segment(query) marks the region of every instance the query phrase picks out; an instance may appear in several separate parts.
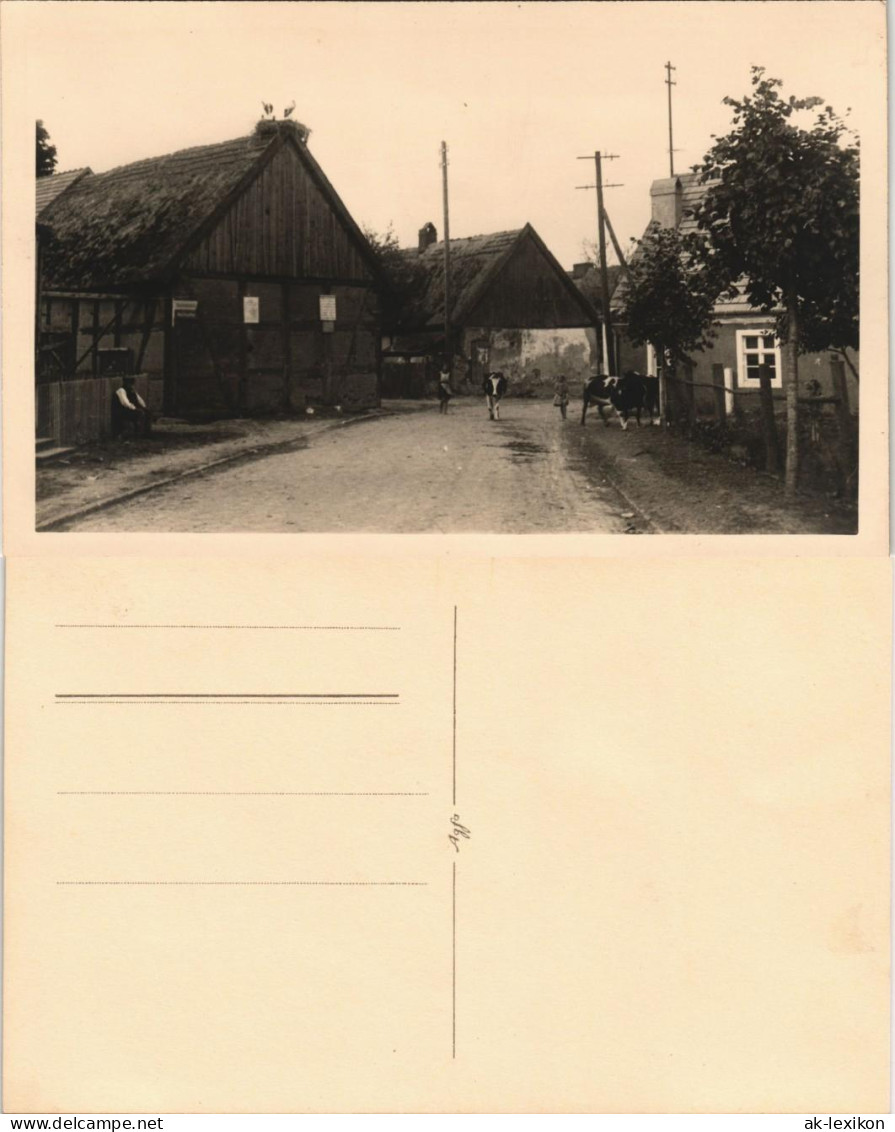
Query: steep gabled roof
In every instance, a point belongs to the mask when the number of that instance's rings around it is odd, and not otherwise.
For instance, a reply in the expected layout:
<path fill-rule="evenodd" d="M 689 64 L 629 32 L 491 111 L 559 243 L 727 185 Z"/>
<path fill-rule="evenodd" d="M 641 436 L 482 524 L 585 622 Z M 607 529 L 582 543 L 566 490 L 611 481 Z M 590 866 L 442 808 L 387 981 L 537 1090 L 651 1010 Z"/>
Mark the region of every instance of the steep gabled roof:
<path fill-rule="evenodd" d="M 67 289 L 113 288 L 167 277 L 187 250 L 205 233 L 283 145 L 292 145 L 318 183 L 331 206 L 351 232 L 374 271 L 377 263 L 362 233 L 305 145 L 299 141 L 299 131 L 293 122 L 282 122 L 248 136 L 140 161 L 99 174 L 87 173 L 54 203 L 52 214 L 53 237 L 45 253 L 45 285 Z"/>
<path fill-rule="evenodd" d="M 405 329 L 439 328 L 444 322 L 444 242 L 440 241 L 419 252 L 415 249 L 402 250 L 401 254 L 408 278 L 406 297 L 401 309 L 400 326 Z M 518 229 L 490 234 L 450 240 L 451 299 L 452 319 L 456 322 L 458 311 L 470 305 L 469 298 L 481 293 L 483 279 L 488 277 L 495 264 L 501 263 L 512 250 L 524 229 Z"/>
<path fill-rule="evenodd" d="M 681 184 L 682 196 L 682 216 L 678 228 L 682 235 L 689 234 L 697 230 L 693 212 L 696 206 L 703 198 L 709 186 L 701 181 L 701 173 L 691 172 L 678 175 L 678 180 Z"/>
<path fill-rule="evenodd" d="M 65 192 L 86 175 L 93 172 L 87 167 L 73 170 L 38 178 L 36 182 L 36 218 L 42 221 L 46 220 L 46 214 L 53 203 Z"/>
<path fill-rule="evenodd" d="M 684 237 L 698 231 L 693 211 L 705 195 L 711 183 L 703 182 L 701 173 L 691 172 L 679 175 L 682 191 L 682 217 L 677 229 Z M 728 315 L 758 313 L 750 303 L 746 291 L 746 279 L 737 282 L 737 296 L 733 298 L 725 296 L 718 300 L 715 308 L 718 315 Z"/>
<path fill-rule="evenodd" d="M 678 232 L 685 236 L 694 233 L 698 230 L 694 216 L 694 210 L 709 188 L 709 184 L 702 181 L 702 174 L 695 172 L 678 174 L 676 178 L 681 187 L 681 217 L 677 227 Z M 721 297 L 716 304 L 715 310 L 718 315 L 759 314 L 750 303 L 746 294 L 746 280 L 740 280 L 737 285 L 737 298 Z M 624 301 L 628 286 L 626 273 L 622 274 L 612 296 L 611 307 L 614 314 L 619 311 Z M 628 262 L 636 263 L 638 252 L 636 248 Z M 644 236 L 648 228 L 644 230 Z"/>
<path fill-rule="evenodd" d="M 554 268 L 557 276 L 575 302 L 580 306 L 588 322 L 595 322 L 598 317 L 587 299 L 575 286 L 531 225 L 527 223 L 523 228 L 459 239 L 450 240 L 451 304 L 451 322 L 458 326 L 463 325 L 465 317 L 485 294 L 515 250 L 525 238 L 531 238 Z M 404 331 L 442 328 L 444 323 L 445 290 L 444 285 L 444 242 L 439 242 L 431 245 L 422 252 L 410 248 L 401 252 L 408 280 L 398 328 Z"/>

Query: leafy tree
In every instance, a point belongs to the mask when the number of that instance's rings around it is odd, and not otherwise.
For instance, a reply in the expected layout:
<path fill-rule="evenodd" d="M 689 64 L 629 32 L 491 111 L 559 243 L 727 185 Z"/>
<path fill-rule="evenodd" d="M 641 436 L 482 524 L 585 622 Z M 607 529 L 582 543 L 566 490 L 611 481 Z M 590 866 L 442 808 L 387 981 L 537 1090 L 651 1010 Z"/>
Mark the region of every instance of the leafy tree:
<path fill-rule="evenodd" d="M 581 245 L 581 249 L 584 259 L 593 269 L 580 277 L 573 280 L 576 286 L 602 315 L 602 293 L 599 250 L 596 241 L 584 240 Z M 607 269 L 610 297 L 613 293 L 622 269 L 618 263 L 609 263 L 607 258 Z"/>
<path fill-rule="evenodd" d="M 36 121 L 36 174 L 38 178 L 51 175 L 55 172 L 57 161 L 57 153 L 56 148 L 50 141 L 50 136 L 41 119 Z"/>
<path fill-rule="evenodd" d="M 708 189 L 695 211 L 698 226 L 707 236 L 711 256 L 732 283 L 740 279 L 753 306 L 776 316 L 775 331 L 782 344 L 787 406 L 786 491 L 791 494 L 797 488 L 799 464 L 798 352 L 858 346 L 859 228 L 859 152 L 857 139 L 830 107 L 817 97 L 784 99 L 779 93 L 781 80 L 765 77 L 764 67 L 752 67 L 752 93 L 739 100 L 728 97 L 723 101 L 733 109 L 732 130 L 716 140 L 697 169 Z M 811 115 L 810 125 L 798 125 L 799 115 Z"/>
<path fill-rule="evenodd" d="M 391 223 L 383 234 L 365 226 L 363 232 L 380 265 L 383 283 L 382 300 L 382 316 L 384 327 L 394 328 L 399 324 L 406 299 L 413 287 L 415 277 L 413 256 L 402 250 Z"/>
<path fill-rule="evenodd" d="M 722 285 L 710 256 L 701 246 L 703 242 L 698 235 L 682 235 L 677 229 L 666 228 L 653 221 L 631 255 L 620 306 L 620 318 L 626 325 L 627 336 L 637 345 L 651 343 L 659 356 L 672 372 L 677 365 L 689 362 L 691 353 L 708 347 L 714 339 L 713 310 Z"/>

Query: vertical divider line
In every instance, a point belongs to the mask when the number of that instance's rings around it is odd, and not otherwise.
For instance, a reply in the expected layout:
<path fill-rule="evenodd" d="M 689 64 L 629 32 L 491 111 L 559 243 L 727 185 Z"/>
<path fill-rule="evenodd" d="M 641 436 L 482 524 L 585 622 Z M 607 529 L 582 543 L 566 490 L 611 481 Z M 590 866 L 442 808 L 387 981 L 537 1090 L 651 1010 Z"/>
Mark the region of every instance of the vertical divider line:
<path fill-rule="evenodd" d="M 453 729 L 452 738 L 453 760 L 453 803 L 456 807 L 457 795 L 457 625 L 458 621 L 457 608 L 455 604 L 454 609 L 453 642 Z"/>
<path fill-rule="evenodd" d="M 452 908 L 452 1059 L 456 1059 L 456 860 L 453 865 Z"/>
<path fill-rule="evenodd" d="M 456 999 L 457 979 L 456 950 L 457 902 L 457 872 L 455 859 L 452 863 L 452 1059 L 456 1059 L 456 1034 L 457 1030 Z M 453 804 L 456 808 L 457 794 L 457 644 L 458 612 L 455 604 L 453 620 L 453 692 L 452 715 L 452 738 Z"/>

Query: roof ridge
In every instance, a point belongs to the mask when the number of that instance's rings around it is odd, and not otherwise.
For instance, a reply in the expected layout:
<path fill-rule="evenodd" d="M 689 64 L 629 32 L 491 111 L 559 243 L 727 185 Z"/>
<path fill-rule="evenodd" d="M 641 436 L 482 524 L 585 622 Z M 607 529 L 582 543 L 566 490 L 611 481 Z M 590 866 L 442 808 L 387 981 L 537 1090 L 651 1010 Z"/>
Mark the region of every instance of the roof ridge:
<path fill-rule="evenodd" d="M 41 181 L 46 182 L 51 181 L 55 178 L 59 177 L 68 176 L 77 173 L 92 171 L 89 166 L 85 165 L 85 166 L 68 170 L 56 171 L 48 175 L 37 178 L 37 181 Z"/>
<path fill-rule="evenodd" d="M 500 237 L 517 238 L 525 229 L 525 225 L 512 229 L 507 229 L 486 233 L 479 233 L 474 235 L 461 237 L 450 236 L 450 242 L 451 246 L 463 243 L 469 243 L 477 241 L 493 240 Z M 445 240 L 441 239 L 429 245 L 421 253 L 414 246 L 398 249 L 402 252 L 413 252 L 420 256 L 425 255 L 435 248 L 443 249 Z"/>
<path fill-rule="evenodd" d="M 260 152 L 267 147 L 277 135 L 275 134 L 265 137 L 253 134 L 239 136 L 225 141 L 208 143 L 176 150 L 139 159 L 109 168 L 98 173 L 94 172 L 94 176 L 101 177 L 169 159 L 178 158 L 196 155 L 204 151 L 220 150 L 236 146 L 238 142 L 255 143 L 255 145 L 247 144 L 246 149 L 255 148 Z"/>
<path fill-rule="evenodd" d="M 45 262 L 47 279 L 70 288 L 121 285 L 152 279 L 167 278 L 176 264 L 204 236 L 271 159 L 286 151 L 294 151 L 309 177 L 374 273 L 378 269 L 370 250 L 351 215 L 305 143 L 292 131 L 280 127 L 269 132 L 258 132 L 223 141 L 217 141 L 127 163 L 98 174 L 56 178 L 52 185 L 38 186 L 38 215 L 43 216 L 40 200 L 57 196 L 52 205 L 56 242 Z"/>

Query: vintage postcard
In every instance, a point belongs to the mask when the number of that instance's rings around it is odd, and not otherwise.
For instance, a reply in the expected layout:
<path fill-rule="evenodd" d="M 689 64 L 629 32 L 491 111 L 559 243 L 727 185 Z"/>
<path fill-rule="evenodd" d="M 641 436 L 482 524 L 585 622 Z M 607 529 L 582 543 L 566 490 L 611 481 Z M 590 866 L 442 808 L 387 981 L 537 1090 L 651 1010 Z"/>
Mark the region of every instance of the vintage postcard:
<path fill-rule="evenodd" d="M 564 552 L 661 552 L 699 544 L 743 554 L 745 537 L 760 536 L 761 552 L 863 553 L 884 548 L 887 526 L 886 74 L 884 9 L 876 3 L 288 4 L 24 4 L 4 3 L 6 274 L 7 371 L 22 375 L 6 391 L 7 529 L 35 548 L 113 547 L 115 534 L 266 534 L 310 544 L 326 535 L 369 541 L 395 534 L 436 547 L 443 537 L 551 542 Z M 100 73 L 83 80 L 84 55 L 102 58 Z M 137 74 L 161 68 L 150 95 Z"/>
<path fill-rule="evenodd" d="M 42 560 L 9 562 L 6 807 L 5 1109 L 16 1112 L 888 1112 L 889 570 L 886 560 L 747 560 L 725 578 L 714 561 L 572 562 L 393 560 L 358 570 L 357 560 Z"/>
<path fill-rule="evenodd" d="M 890 626 L 885 8 L 873 2 L 367 3 L 0 3 L 3 92 L 3 495 L 6 562 L 4 1110 L 25 1113 L 613 1113 L 886 1112 L 889 1104 L 889 816 Z"/>

